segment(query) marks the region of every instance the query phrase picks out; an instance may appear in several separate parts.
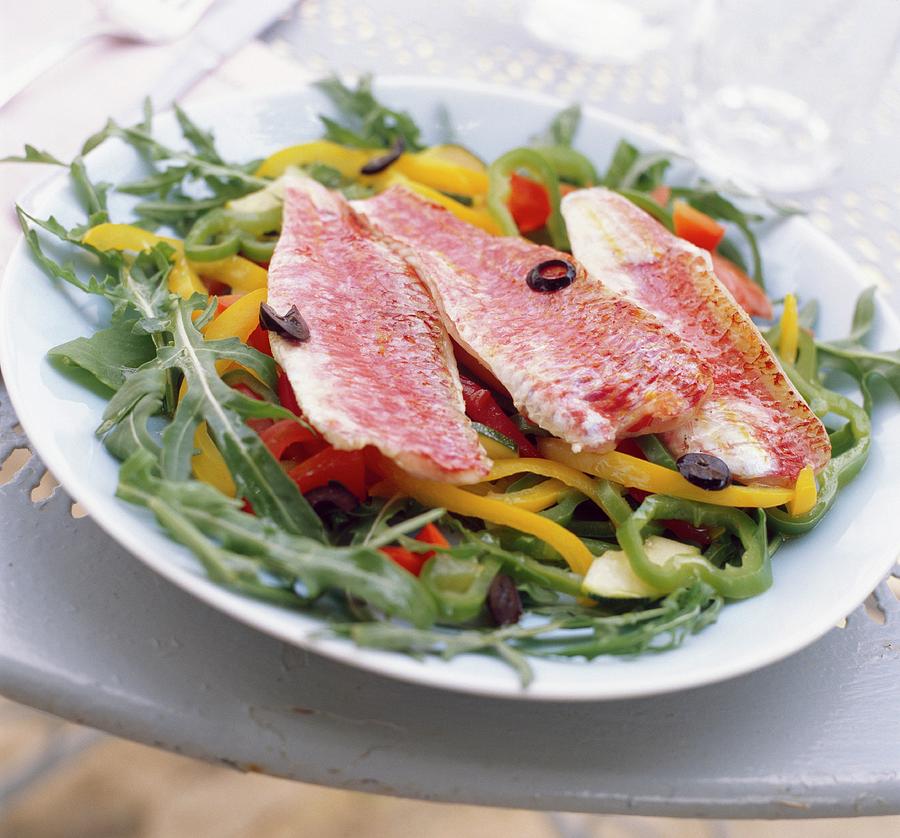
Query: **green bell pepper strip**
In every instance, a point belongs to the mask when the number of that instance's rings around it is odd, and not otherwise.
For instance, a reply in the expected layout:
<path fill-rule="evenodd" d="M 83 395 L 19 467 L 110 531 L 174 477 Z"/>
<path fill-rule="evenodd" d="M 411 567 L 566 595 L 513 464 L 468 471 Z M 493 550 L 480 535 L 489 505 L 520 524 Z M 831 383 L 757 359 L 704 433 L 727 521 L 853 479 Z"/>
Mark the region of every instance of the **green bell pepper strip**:
<path fill-rule="evenodd" d="M 581 187 L 587 187 L 598 183 L 599 179 L 596 171 L 590 160 L 583 154 L 570 147 L 556 145 L 536 147 L 534 149 L 553 169 L 557 176 L 561 179 Z"/>
<path fill-rule="evenodd" d="M 676 469 L 676 464 L 675 460 L 656 435 L 651 434 L 636 437 L 633 439 L 649 462 L 671 469 Z"/>
<path fill-rule="evenodd" d="M 256 212 L 249 212 L 218 208 L 206 213 L 197 220 L 187 235 L 184 242 L 185 252 L 189 260 L 202 262 L 222 259 L 240 252 L 249 259 L 259 262 L 270 261 L 278 238 L 267 238 L 267 234 L 280 230 L 282 210 L 279 206 Z"/>
<path fill-rule="evenodd" d="M 505 235 L 520 236 L 519 231 L 508 205 L 511 187 L 510 182 L 511 175 L 519 170 L 525 170 L 546 188 L 551 206 L 551 212 L 546 224 L 553 245 L 557 250 L 570 251 L 570 246 L 566 229 L 560 210 L 560 199 L 559 181 L 553 169 L 539 153 L 533 149 L 523 147 L 514 149 L 504 154 L 491 164 L 488 171 L 489 184 L 487 200 L 487 206 L 492 216 Z"/>
<path fill-rule="evenodd" d="M 226 211 L 220 207 L 201 216 L 194 224 L 184 240 L 185 254 L 189 260 L 200 262 L 217 261 L 237 254 L 241 245 L 241 233 L 234 226 Z"/>
<path fill-rule="evenodd" d="M 487 557 L 481 561 L 457 558 L 448 554 L 441 553 L 434 556 L 425 564 L 419 578 L 436 602 L 440 619 L 455 623 L 462 623 L 474 618 L 480 614 L 485 602 L 490 585 L 502 565 L 497 558 Z"/>
<path fill-rule="evenodd" d="M 782 360 L 782 365 L 792 382 L 814 412 L 821 417 L 831 413 L 847 418 L 847 424 L 835 432 L 843 450 L 831 459 L 818 476 L 818 495 L 816 505 L 805 515 L 794 517 L 779 509 L 769 509 L 769 521 L 774 531 L 791 536 L 800 535 L 812 529 L 833 506 L 838 491 L 857 475 L 867 460 L 871 442 L 871 422 L 866 410 L 844 396 L 822 386 L 818 381 L 802 376 L 798 369 L 815 369 L 815 346 L 810 336 L 801 330 L 797 363 L 793 366 Z M 853 441 L 846 439 L 849 434 Z"/>
<path fill-rule="evenodd" d="M 674 232 L 674 223 L 672 215 L 667 209 L 658 203 L 646 193 L 629 188 L 620 188 L 613 190 L 625 197 L 639 208 L 643 210 L 655 218 L 667 228 L 670 232 Z"/>
<path fill-rule="evenodd" d="M 671 591 L 701 579 L 725 597 L 735 599 L 751 597 L 768 589 L 773 582 L 766 535 L 766 512 L 756 509 L 756 521 L 740 510 L 658 495 L 650 495 L 617 530 L 617 540 L 627 556 L 635 574 L 648 583 L 664 591 Z M 738 537 L 744 549 L 741 566 L 728 565 L 718 568 L 702 555 L 686 553 L 674 556 L 662 565 L 652 562 L 647 555 L 644 545 L 645 529 L 656 519 L 674 519 L 685 520 L 694 526 L 722 527 Z"/>

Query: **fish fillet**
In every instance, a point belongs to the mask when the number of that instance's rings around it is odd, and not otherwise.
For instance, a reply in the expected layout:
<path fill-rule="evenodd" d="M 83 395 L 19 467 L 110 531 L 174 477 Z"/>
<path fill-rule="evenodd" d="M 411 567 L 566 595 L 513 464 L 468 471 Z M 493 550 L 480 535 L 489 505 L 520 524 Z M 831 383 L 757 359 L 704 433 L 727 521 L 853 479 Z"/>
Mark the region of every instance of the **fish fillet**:
<path fill-rule="evenodd" d="M 826 430 L 787 378 L 754 324 L 716 277 L 708 253 L 675 236 L 624 197 L 602 188 L 573 191 L 563 200 L 563 211 L 574 252 L 594 278 L 619 292 L 653 314 L 698 351 L 713 369 L 714 391 L 695 416 L 667 433 L 663 438 L 676 456 L 692 451 L 712 454 L 723 459 L 737 479 L 775 485 L 790 485 L 806 464 L 820 470 L 830 458 L 830 443 Z"/>
<path fill-rule="evenodd" d="M 373 198 L 353 203 L 376 227 L 397 241 L 400 252 L 411 262 L 430 291 L 452 337 L 497 377 L 525 416 L 580 450 L 605 451 L 624 436 L 671 427 L 693 413 L 710 388 L 710 373 L 691 348 L 634 304 L 589 279 L 572 257 L 522 239 L 492 236 L 454 217 L 450 212 L 396 186 Z M 533 291 L 526 282 L 527 273 L 542 261 L 563 258 L 576 265 L 577 275 L 570 286 L 551 293 Z"/>
<path fill-rule="evenodd" d="M 456 483 L 476 482 L 486 474 L 491 466 L 465 413 L 460 382 L 451 344 L 434 304 L 413 269 L 380 239 L 339 195 L 306 178 L 296 178 L 285 186 L 283 228 L 269 269 L 268 303 L 282 316 L 295 304 L 309 327 L 310 339 L 300 344 L 270 333 L 273 355 L 287 374 L 306 419 L 337 449 L 354 450 L 372 445 L 413 475 Z"/>

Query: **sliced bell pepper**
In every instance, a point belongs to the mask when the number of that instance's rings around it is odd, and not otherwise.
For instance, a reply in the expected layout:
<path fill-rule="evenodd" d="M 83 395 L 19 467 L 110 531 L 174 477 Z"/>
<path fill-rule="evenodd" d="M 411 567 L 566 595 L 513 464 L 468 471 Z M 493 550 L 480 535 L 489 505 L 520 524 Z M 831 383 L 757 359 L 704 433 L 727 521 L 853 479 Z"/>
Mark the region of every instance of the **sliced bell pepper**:
<path fill-rule="evenodd" d="M 470 379 L 464 376 L 460 376 L 467 415 L 474 421 L 489 427 L 512 440 L 518 447 L 520 456 L 527 457 L 535 457 L 539 456 L 538 450 L 534 446 L 503 411 L 491 393 Z"/>
<path fill-rule="evenodd" d="M 213 340 L 230 337 L 236 337 L 246 343 L 249 337 L 259 326 L 259 306 L 267 300 L 267 288 L 260 288 L 242 296 L 226 308 L 222 313 L 217 315 L 202 331 L 206 340 Z"/>
<path fill-rule="evenodd" d="M 489 169 L 489 185 L 487 205 L 497 225 L 504 235 L 518 236 L 520 231 L 508 205 L 512 187 L 511 183 L 512 175 L 524 169 L 540 184 L 545 188 L 550 205 L 550 210 L 546 225 L 554 247 L 566 251 L 570 249 L 565 224 L 560 211 L 560 194 L 558 178 L 550 165 L 534 149 L 524 148 L 516 148 L 506 153 L 493 162 Z"/>
<path fill-rule="evenodd" d="M 196 478 L 211 485 L 229 497 L 234 497 L 236 493 L 236 487 L 224 459 L 208 433 L 206 423 L 204 422 L 198 425 L 194 435 L 194 447 L 199 451 L 192 459 L 192 469 Z"/>
<path fill-rule="evenodd" d="M 797 517 L 805 515 L 813 509 L 817 501 L 817 490 L 815 474 L 811 466 L 806 466 L 800 472 L 797 479 L 793 498 L 787 504 L 788 513 L 793 517 Z"/>
<path fill-rule="evenodd" d="M 512 506 L 532 512 L 540 512 L 558 503 L 560 499 L 569 489 L 568 485 L 557 479 L 549 479 L 529 488 L 504 493 L 500 492 L 490 492 L 485 496 L 491 499 L 499 500 Z"/>
<path fill-rule="evenodd" d="M 708 251 L 714 251 L 725 235 L 725 228 L 708 215 L 693 207 L 685 201 L 675 201 L 673 209 L 674 234 Z"/>
<path fill-rule="evenodd" d="M 430 523 L 425 525 L 415 538 L 415 540 L 424 543 L 446 548 L 451 547 L 447 539 L 434 523 Z M 422 556 L 423 562 L 436 555 L 436 551 L 429 551 L 418 555 Z"/>
<path fill-rule="evenodd" d="M 508 206 L 518 229 L 522 233 L 532 232 L 545 226 L 551 212 L 551 206 L 547 191 L 542 185 L 513 171 L 510 177 L 510 185 Z"/>
<path fill-rule="evenodd" d="M 131 225 L 104 223 L 89 229 L 83 237 L 83 242 L 101 251 L 112 250 L 141 252 L 149 249 L 163 241 L 174 249 L 173 266 L 168 278 L 169 290 L 186 299 L 195 293 L 206 295 L 207 291 L 196 272 L 184 257 L 183 243 L 179 240 L 161 236 Z"/>
<path fill-rule="evenodd" d="M 301 411 L 291 384 L 284 371 L 279 369 L 278 375 L 277 390 L 279 400 L 282 406 L 299 416 L 303 415 Z"/>
<path fill-rule="evenodd" d="M 247 338 L 247 344 L 261 352 L 271 357 L 272 353 L 268 332 L 259 325 Z"/>
<path fill-rule="evenodd" d="M 291 166 L 300 167 L 314 163 L 321 163 L 339 171 L 344 178 L 352 179 L 358 176 L 361 168 L 373 157 L 383 154 L 384 150 L 350 148 L 324 139 L 284 148 L 274 153 L 264 160 L 255 172 L 256 177 L 278 178 Z"/>
<path fill-rule="evenodd" d="M 365 475 L 365 463 L 362 451 L 343 451 L 332 448 L 326 448 L 299 464 L 288 473 L 304 494 L 315 488 L 326 485 L 332 480 L 340 483 L 362 501 L 366 498 Z"/>
<path fill-rule="evenodd" d="M 424 554 L 416 553 L 408 549 L 401 546 L 387 546 L 378 549 L 390 558 L 397 564 L 414 575 L 419 577 L 423 567 L 433 553 Z"/>
<path fill-rule="evenodd" d="M 778 347 L 779 356 L 789 364 L 794 364 L 796 360 L 799 338 L 799 320 L 797 302 L 795 295 L 788 292 L 784 298 L 783 311 L 780 323 L 780 331 Z"/>
<path fill-rule="evenodd" d="M 647 492 L 706 503 L 719 506 L 768 508 L 785 504 L 793 498 L 795 489 L 758 486 L 744 486 L 732 485 L 720 491 L 704 490 L 689 482 L 677 472 L 659 465 L 616 451 L 600 454 L 586 452 L 574 453 L 569 445 L 559 439 L 541 439 L 538 446 L 543 456 L 596 476 L 630 488 L 637 488 Z"/>
<path fill-rule="evenodd" d="M 737 302 L 748 314 L 768 320 L 772 320 L 773 314 L 772 304 L 762 287 L 759 285 L 736 264 L 716 251 L 711 254 L 714 271 L 718 280 L 731 292 Z"/>
<path fill-rule="evenodd" d="M 378 461 L 378 469 L 398 491 L 418 501 L 427 507 L 442 508 L 457 514 L 470 516 L 512 528 L 535 536 L 554 548 L 576 573 L 585 574 L 594 557 L 581 540 L 563 527 L 544 517 L 495 500 L 479 496 L 452 485 L 412 477 L 384 457 Z"/>
<path fill-rule="evenodd" d="M 278 421 L 260 433 L 260 438 L 275 458 L 280 460 L 288 448 L 293 444 L 307 442 L 316 438 L 315 434 L 308 428 L 293 420 L 288 419 Z"/>

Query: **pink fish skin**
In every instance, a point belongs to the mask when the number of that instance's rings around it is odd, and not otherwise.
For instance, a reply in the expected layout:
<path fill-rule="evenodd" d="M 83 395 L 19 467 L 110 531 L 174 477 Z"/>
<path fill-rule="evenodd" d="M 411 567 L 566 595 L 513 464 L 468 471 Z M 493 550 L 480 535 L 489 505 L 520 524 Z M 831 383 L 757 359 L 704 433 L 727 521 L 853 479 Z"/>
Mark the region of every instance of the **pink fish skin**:
<path fill-rule="evenodd" d="M 663 439 L 676 456 L 692 451 L 712 454 L 724 460 L 737 480 L 773 485 L 791 485 L 804 465 L 820 470 L 830 459 L 830 442 L 825 428 L 792 385 L 750 318 L 716 277 L 709 254 L 674 235 L 624 197 L 601 187 L 570 192 L 562 203 L 573 251 L 594 277 L 654 315 L 699 352 L 713 372 L 714 391 L 695 416 L 666 433 Z"/>
<path fill-rule="evenodd" d="M 404 189 L 396 186 L 368 200 L 353 203 L 376 227 L 395 240 L 427 286 L 454 340 L 494 374 L 512 397 L 518 409 L 542 427 L 581 450 L 600 451 L 611 449 L 622 437 L 672 427 L 692 414 L 710 389 L 710 372 L 692 349 L 639 307 L 587 277 L 583 268 L 567 254 L 522 239 L 490 235 Z M 551 293 L 534 292 L 525 281 L 529 271 L 541 262 L 561 258 L 573 263 L 577 275 L 569 286 Z"/>
<path fill-rule="evenodd" d="M 310 340 L 300 343 L 269 333 L 274 356 L 285 371 L 307 420 L 336 448 L 355 451 L 371 444 L 411 474 L 430 479 L 456 483 L 477 482 L 487 474 L 491 465 L 465 412 L 460 382 L 451 343 L 433 303 L 414 270 L 376 235 L 339 194 L 331 192 L 309 178 L 296 178 L 285 187 L 282 232 L 269 268 L 268 303 L 282 316 L 295 304 L 309 327 Z"/>

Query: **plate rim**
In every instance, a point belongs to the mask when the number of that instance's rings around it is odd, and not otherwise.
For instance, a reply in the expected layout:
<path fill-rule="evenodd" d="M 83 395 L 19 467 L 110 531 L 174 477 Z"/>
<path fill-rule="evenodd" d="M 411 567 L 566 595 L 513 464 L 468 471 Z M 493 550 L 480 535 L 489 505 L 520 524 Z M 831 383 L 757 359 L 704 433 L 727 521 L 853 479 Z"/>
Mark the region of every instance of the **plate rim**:
<path fill-rule="evenodd" d="M 819 639 L 868 596 L 868 592 L 850 608 L 831 606 L 828 623 L 824 620 L 800 636 L 792 634 L 792 642 L 753 657 L 749 665 L 746 657 L 701 670 L 699 675 L 690 672 L 671 677 L 663 684 L 649 688 L 610 688 L 609 684 L 575 693 L 536 681 L 524 690 L 513 672 L 500 683 L 460 682 L 452 663 L 431 658 L 413 667 L 409 658 L 401 653 L 361 648 L 346 639 L 322 636 L 321 629 L 308 629 L 303 635 L 240 609 L 241 603 L 260 603 L 219 586 L 208 578 L 155 555 L 141 544 L 139 533 L 124 532 L 100 510 L 93 494 L 83 495 L 70 487 L 79 485 L 64 459 L 33 441 L 30 409 L 15 374 L 10 376 L 12 352 L 8 329 L 0 329 L 0 365 L 10 400 L 32 446 L 69 495 L 81 503 L 98 526 L 118 544 L 164 578 L 233 619 L 287 643 L 358 668 L 422 686 L 482 697 L 532 701 L 609 701 L 647 697 L 697 688 L 754 672 L 792 655 Z M 559 108 L 567 103 L 549 94 L 463 79 L 387 75 L 375 80 L 376 89 L 408 89 L 439 94 L 448 90 L 515 99 L 532 105 Z M 588 118 L 674 152 L 685 153 L 684 146 L 666 134 L 587 104 L 581 108 Z M 218 103 L 230 108 L 245 102 L 269 103 L 274 99 L 311 95 L 312 83 L 266 93 L 248 91 L 206 98 L 190 104 L 196 109 L 214 108 Z M 842 247 L 805 219 L 793 219 L 804 226 L 808 234 L 854 277 L 854 285 L 864 287 L 859 266 Z M 12 292 L 14 267 L 29 256 L 24 238 L 20 235 L 10 254 L 0 286 L 0 325 L 4 321 Z M 882 301 L 878 312 L 889 332 L 900 334 L 900 319 L 888 301 Z M 66 174 L 58 171 L 40 180 L 22 196 L 34 196 Z M 590 671 L 591 662 L 569 661 L 559 664 Z M 898 558 L 893 556 L 879 578 L 889 573 Z M 322 626 L 321 622 L 299 611 L 299 615 Z M 168 108 L 155 116 L 168 117 L 172 111 Z M 678 649 L 663 654 L 678 654 Z"/>

